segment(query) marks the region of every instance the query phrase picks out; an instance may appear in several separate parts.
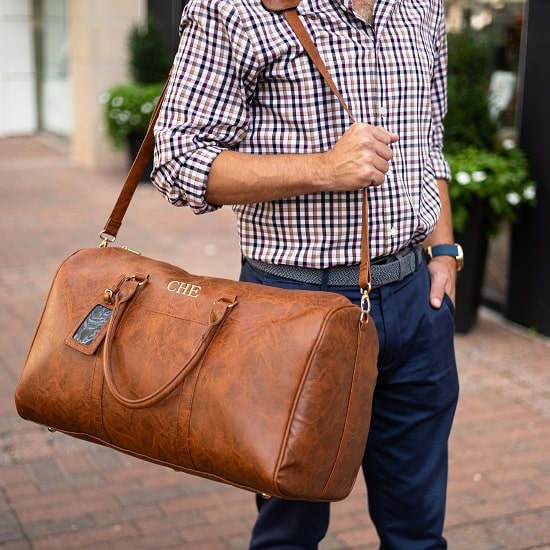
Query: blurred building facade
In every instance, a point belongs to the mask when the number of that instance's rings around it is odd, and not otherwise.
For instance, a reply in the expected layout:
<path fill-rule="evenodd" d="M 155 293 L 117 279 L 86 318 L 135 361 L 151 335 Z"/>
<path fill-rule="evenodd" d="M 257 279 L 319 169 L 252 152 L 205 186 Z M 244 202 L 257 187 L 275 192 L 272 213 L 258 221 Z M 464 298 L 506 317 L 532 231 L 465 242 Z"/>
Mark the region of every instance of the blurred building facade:
<path fill-rule="evenodd" d="M 68 140 L 74 160 L 84 167 L 110 167 L 122 164 L 121 155 L 112 151 L 103 134 L 98 98 L 104 89 L 115 82 L 122 82 L 128 79 L 126 61 L 126 37 L 131 24 L 144 18 L 147 12 L 147 0 L 93 0 L 0 0 L 0 128 L 0 136 L 21 135 L 45 132 L 64 137 Z"/>

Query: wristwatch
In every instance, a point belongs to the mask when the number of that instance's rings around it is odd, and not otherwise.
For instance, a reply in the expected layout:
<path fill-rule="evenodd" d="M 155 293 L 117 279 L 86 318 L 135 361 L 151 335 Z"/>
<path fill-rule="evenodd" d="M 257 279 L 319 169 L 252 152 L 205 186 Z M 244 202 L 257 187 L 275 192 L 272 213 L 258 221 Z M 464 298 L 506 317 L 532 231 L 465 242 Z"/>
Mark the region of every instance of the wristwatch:
<path fill-rule="evenodd" d="M 454 257 L 456 261 L 457 271 L 462 270 L 464 265 L 464 255 L 463 250 L 460 244 L 454 243 L 456 244 L 443 244 L 431 246 L 427 246 L 427 254 L 430 259 L 432 259 L 438 256 L 450 256 Z"/>

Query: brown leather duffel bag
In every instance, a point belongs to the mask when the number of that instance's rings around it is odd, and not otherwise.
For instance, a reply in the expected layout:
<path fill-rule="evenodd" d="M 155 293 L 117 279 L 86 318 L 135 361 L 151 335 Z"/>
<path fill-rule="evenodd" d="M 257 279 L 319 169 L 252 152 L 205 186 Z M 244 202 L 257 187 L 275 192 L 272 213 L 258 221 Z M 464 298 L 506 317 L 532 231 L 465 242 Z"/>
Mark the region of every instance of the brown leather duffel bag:
<path fill-rule="evenodd" d="M 351 490 L 363 456 L 370 419 L 370 406 L 376 374 L 377 337 L 372 321 L 360 323 L 361 309 L 334 293 L 283 290 L 253 284 L 191 275 L 179 268 L 114 247 L 80 250 L 64 261 L 57 272 L 16 392 L 17 410 L 22 417 L 77 437 L 93 441 L 159 464 L 281 498 L 311 500 L 338 500 L 346 497 Z"/>

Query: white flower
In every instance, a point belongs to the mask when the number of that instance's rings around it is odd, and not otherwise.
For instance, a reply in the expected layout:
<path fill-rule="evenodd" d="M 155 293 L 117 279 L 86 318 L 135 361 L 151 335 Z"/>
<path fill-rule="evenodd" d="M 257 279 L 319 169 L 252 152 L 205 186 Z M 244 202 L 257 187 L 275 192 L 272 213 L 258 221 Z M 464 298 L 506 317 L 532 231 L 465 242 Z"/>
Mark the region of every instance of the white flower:
<path fill-rule="evenodd" d="M 102 105 L 106 105 L 109 101 L 111 96 L 110 95 L 108 92 L 101 93 L 98 99 L 100 104 Z"/>
<path fill-rule="evenodd" d="M 118 114 L 116 118 L 116 122 L 120 125 L 124 124 L 128 122 L 130 118 L 130 113 L 127 111 L 123 111 Z"/>
<path fill-rule="evenodd" d="M 522 201 L 521 197 L 518 193 L 514 192 L 509 192 L 506 196 L 507 201 L 513 206 L 517 205 Z"/>
<path fill-rule="evenodd" d="M 515 148 L 516 146 L 515 140 L 510 138 L 503 140 L 502 145 L 505 150 L 510 150 Z"/>
<path fill-rule="evenodd" d="M 456 174 L 455 178 L 457 182 L 461 185 L 466 185 L 470 183 L 471 181 L 471 177 L 468 173 L 463 171 L 460 171 Z"/>
<path fill-rule="evenodd" d="M 141 107 L 141 109 L 140 109 L 143 114 L 148 114 L 152 112 L 154 108 L 154 106 L 152 102 L 145 102 Z"/>
<path fill-rule="evenodd" d="M 524 189 L 523 194 L 524 198 L 527 200 L 534 200 L 536 197 L 536 189 L 534 185 L 530 185 Z"/>
<path fill-rule="evenodd" d="M 474 171 L 472 174 L 472 178 L 474 182 L 482 182 L 487 179 L 487 175 L 486 172 L 482 171 Z"/>
<path fill-rule="evenodd" d="M 123 97 L 119 96 L 117 96 L 113 98 L 111 104 L 114 107 L 120 107 L 123 105 L 124 101 Z"/>

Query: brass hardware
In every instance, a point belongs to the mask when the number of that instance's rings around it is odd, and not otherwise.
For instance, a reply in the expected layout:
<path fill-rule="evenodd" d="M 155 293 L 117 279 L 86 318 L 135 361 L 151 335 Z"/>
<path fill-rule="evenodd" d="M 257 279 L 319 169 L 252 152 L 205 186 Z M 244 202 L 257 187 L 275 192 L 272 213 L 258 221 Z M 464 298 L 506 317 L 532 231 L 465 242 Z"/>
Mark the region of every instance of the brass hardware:
<path fill-rule="evenodd" d="M 371 305 L 369 293 L 371 288 L 370 282 L 367 287 L 368 288 L 361 289 L 361 300 L 360 305 L 361 309 L 360 324 L 368 323 L 369 319 L 369 314 L 371 309 Z"/>
<path fill-rule="evenodd" d="M 136 282 L 138 285 L 138 287 L 142 287 L 149 282 L 149 275 L 141 273 L 135 273 L 134 275 L 129 277 L 124 274 L 122 277 L 112 290 L 108 288 L 104 290 L 103 298 L 105 303 L 109 305 L 114 305 L 116 295 L 120 290 L 125 282 L 132 281 Z"/>
<path fill-rule="evenodd" d="M 137 251 L 133 250 L 126 246 L 123 246 L 122 248 L 127 251 L 134 254 L 139 255 L 141 255 L 141 253 Z"/>
<path fill-rule="evenodd" d="M 100 235 L 99 235 L 102 240 L 102 241 L 99 246 L 99 248 L 104 248 L 108 247 L 109 243 L 111 243 L 115 242 L 116 238 L 115 236 L 109 234 L 104 231 L 101 231 Z"/>
<path fill-rule="evenodd" d="M 222 302 L 226 304 L 227 304 L 227 308 L 230 309 L 236 306 L 238 302 L 238 300 L 236 296 L 222 296 L 219 298 L 214 303 Z"/>
<path fill-rule="evenodd" d="M 143 286 L 149 282 L 149 276 L 148 274 L 140 273 L 137 272 L 129 279 L 138 282 L 139 286 Z"/>
<path fill-rule="evenodd" d="M 105 289 L 103 297 L 105 303 L 112 305 L 114 302 L 114 294 L 113 290 L 109 289 Z"/>
<path fill-rule="evenodd" d="M 49 427 L 47 428 L 49 432 L 54 433 L 57 431 L 56 429 Z"/>

